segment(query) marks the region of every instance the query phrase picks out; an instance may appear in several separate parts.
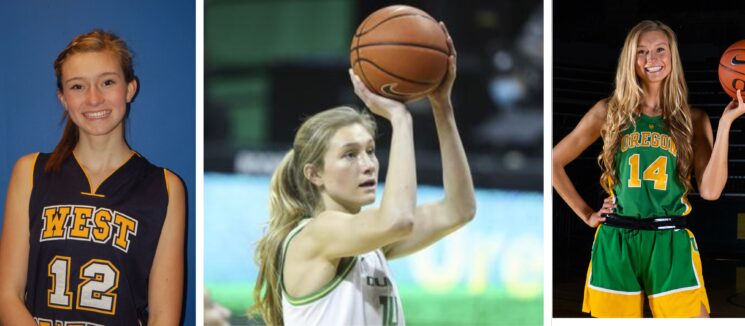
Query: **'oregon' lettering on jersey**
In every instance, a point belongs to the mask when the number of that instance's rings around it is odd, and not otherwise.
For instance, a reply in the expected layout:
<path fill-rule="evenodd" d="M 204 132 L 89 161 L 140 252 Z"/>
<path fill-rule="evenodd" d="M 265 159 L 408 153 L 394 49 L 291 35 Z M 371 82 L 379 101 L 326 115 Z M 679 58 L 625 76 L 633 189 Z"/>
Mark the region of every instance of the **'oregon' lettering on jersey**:
<path fill-rule="evenodd" d="M 661 216 L 677 216 L 689 214 L 691 208 L 686 197 L 686 189 L 677 177 L 677 147 L 666 127 L 665 122 L 662 116 L 652 117 L 640 115 L 635 124 L 622 132 L 619 149 L 615 156 L 615 163 L 617 171 L 618 181 L 612 188 L 618 206 L 616 212 L 620 215 L 641 218 L 649 218 Z"/>
<path fill-rule="evenodd" d="M 642 132 L 634 132 L 624 135 L 621 140 L 621 151 L 624 152 L 629 149 L 632 149 L 638 147 L 653 147 L 668 151 L 674 156 L 677 157 L 677 149 L 674 142 L 671 137 L 666 134 L 662 134 L 657 132 L 644 131 Z"/>
<path fill-rule="evenodd" d="M 44 207 L 42 217 L 43 225 L 39 241 L 65 240 L 67 239 L 89 241 L 102 244 L 108 243 L 113 237 L 112 246 L 127 253 L 130 242 L 130 236 L 136 236 L 137 232 L 138 221 L 135 219 L 117 211 L 101 207 L 97 208 L 92 206 L 74 205 L 57 205 Z M 115 227 L 117 232 L 112 232 Z"/>

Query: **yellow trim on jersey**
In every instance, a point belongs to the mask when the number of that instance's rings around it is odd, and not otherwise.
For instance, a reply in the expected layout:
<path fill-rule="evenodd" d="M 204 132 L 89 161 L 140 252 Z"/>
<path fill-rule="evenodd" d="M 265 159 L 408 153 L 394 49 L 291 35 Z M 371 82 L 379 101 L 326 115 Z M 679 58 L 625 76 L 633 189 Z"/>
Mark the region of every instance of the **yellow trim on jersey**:
<path fill-rule="evenodd" d="M 88 174 L 83 166 L 80 162 L 75 155 L 74 151 L 72 152 L 72 156 L 75 160 L 83 173 L 89 186 L 89 192 L 81 192 L 81 194 L 103 198 L 106 196 L 102 194 L 97 194 L 98 188 L 112 175 L 133 158 L 135 155 L 140 156 L 137 152 L 132 150 L 130 155 L 128 159 L 123 162 L 120 166 L 115 169 L 99 183 L 95 189 L 93 187 L 90 181 Z"/>
<path fill-rule="evenodd" d="M 91 196 L 102 198 L 105 198 L 105 195 L 92 193 L 86 192 L 81 192 L 79 193 L 84 195 Z"/>
<path fill-rule="evenodd" d="M 31 188 L 33 191 L 34 180 L 34 176 L 35 166 L 37 161 L 38 155 L 39 157 L 40 152 L 36 152 L 36 154 L 34 154 L 33 162 L 31 172 L 30 178 L 31 178 Z"/>
<path fill-rule="evenodd" d="M 681 216 L 685 216 L 689 214 L 692 210 L 692 207 L 690 203 L 687 198 L 687 192 L 680 198 L 681 202 L 685 205 L 686 209 L 681 215 Z"/>
<path fill-rule="evenodd" d="M 167 193 L 167 195 L 171 196 L 170 195 L 168 181 L 168 170 L 165 168 L 163 168 L 164 177 L 165 181 L 165 185 Z"/>

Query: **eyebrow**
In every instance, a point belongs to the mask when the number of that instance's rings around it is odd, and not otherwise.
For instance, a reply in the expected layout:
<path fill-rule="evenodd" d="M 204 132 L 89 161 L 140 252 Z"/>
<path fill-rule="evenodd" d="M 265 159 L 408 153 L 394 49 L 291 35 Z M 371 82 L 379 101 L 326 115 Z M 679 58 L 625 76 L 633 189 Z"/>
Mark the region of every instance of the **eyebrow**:
<path fill-rule="evenodd" d="M 98 78 L 105 77 L 110 75 L 119 76 L 119 74 L 115 72 L 106 72 L 102 73 L 95 77 Z M 87 78 L 77 76 L 68 79 L 63 82 L 63 84 L 66 84 L 72 81 L 79 80 L 84 80 Z"/>
<path fill-rule="evenodd" d="M 667 42 L 659 42 L 652 45 L 654 48 L 654 46 L 665 45 L 669 46 L 669 43 Z M 638 48 L 647 47 L 642 44 L 638 44 L 637 47 Z"/>
<path fill-rule="evenodd" d="M 365 146 L 369 144 L 374 145 L 374 140 L 370 139 L 369 141 L 363 143 L 361 142 L 349 142 L 342 145 L 341 148 L 344 149 L 348 148 L 353 147 Z"/>

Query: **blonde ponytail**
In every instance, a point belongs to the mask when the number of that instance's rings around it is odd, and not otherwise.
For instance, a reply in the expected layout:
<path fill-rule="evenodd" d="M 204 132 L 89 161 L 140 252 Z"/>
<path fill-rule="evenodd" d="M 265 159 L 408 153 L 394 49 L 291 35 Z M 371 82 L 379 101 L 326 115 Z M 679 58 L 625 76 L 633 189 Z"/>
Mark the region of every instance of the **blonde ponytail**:
<path fill-rule="evenodd" d="M 303 169 L 308 163 L 322 170 L 324 157 L 329 139 L 342 127 L 357 123 L 365 127 L 374 137 L 376 130 L 375 122 L 369 114 L 347 107 L 338 107 L 321 112 L 308 119 L 302 124 L 295 137 L 293 147 L 284 157 L 271 178 L 270 188 L 269 211 L 270 215 L 266 231 L 257 244 L 255 255 L 255 261 L 259 267 L 259 272 L 253 291 L 254 306 L 250 308 L 249 314 L 260 313 L 267 325 L 283 325 L 280 278 L 281 270 L 280 254 L 283 241 L 303 217 L 311 217 L 324 208 L 320 198 L 320 191 L 304 176 Z"/>

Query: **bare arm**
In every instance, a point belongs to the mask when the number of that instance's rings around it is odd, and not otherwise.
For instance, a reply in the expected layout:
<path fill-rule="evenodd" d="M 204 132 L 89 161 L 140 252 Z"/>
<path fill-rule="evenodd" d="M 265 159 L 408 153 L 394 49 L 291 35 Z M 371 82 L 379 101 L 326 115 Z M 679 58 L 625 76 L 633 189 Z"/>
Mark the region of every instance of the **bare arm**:
<path fill-rule="evenodd" d="M 565 166 L 575 159 L 594 142 L 600 137 L 600 132 L 605 122 L 607 109 L 604 99 L 595 104 L 581 120 L 572 132 L 571 132 L 553 148 L 552 159 L 552 183 L 557 192 L 576 214 L 587 224 L 592 227 L 596 227 L 601 222 L 605 220 L 599 214 L 606 213 L 610 213 L 609 208 L 615 205 L 606 201 L 602 209 L 597 212 L 586 203 L 581 197 L 566 173 Z"/>
<path fill-rule="evenodd" d="M 695 112 L 693 122 L 694 126 L 694 139 L 693 143 L 694 157 L 694 168 L 701 197 L 707 200 L 715 200 L 719 198 L 728 178 L 728 168 L 727 163 L 728 159 L 729 133 L 731 125 L 734 121 L 745 112 L 745 108 L 740 91 L 737 90 L 738 101 L 731 101 L 725 109 L 719 121 L 716 138 L 712 146 L 713 133 L 708 115 L 702 111 Z"/>
<path fill-rule="evenodd" d="M 389 245 L 384 248 L 387 258 L 393 258 L 402 257 L 422 249 L 428 246 L 458 229 L 470 221 L 475 216 L 476 206 L 474 188 L 471 173 L 457 127 L 450 98 L 453 84 L 456 77 L 456 53 L 451 39 L 448 35 L 448 43 L 452 53 L 449 59 L 449 70 L 443 82 L 429 97 L 433 112 L 440 146 L 443 174 L 443 181 L 445 196 L 439 201 L 418 206 L 415 212 L 413 232 L 409 237 Z M 445 31 L 444 24 L 440 23 Z"/>
<path fill-rule="evenodd" d="M 8 188 L 2 232 L 0 240 L 0 277 L 0 325 L 36 325 L 24 302 L 29 250 L 29 222 L 28 209 L 32 187 L 33 169 L 36 154 L 31 154 L 23 157 L 18 160 L 13 170 Z"/>
<path fill-rule="evenodd" d="M 294 247 L 299 248 L 306 259 L 321 258 L 326 261 L 332 261 L 341 257 L 353 256 L 374 250 L 409 235 L 412 229 L 416 198 L 416 175 L 414 153 L 412 118 L 403 104 L 377 95 L 368 90 L 357 76 L 350 72 L 356 93 L 374 113 L 383 117 L 390 121 L 392 128 L 392 135 L 386 185 L 379 208 L 366 210 L 356 214 L 349 214 L 333 211 L 327 211 L 314 218 L 296 238 Z"/>
<path fill-rule="evenodd" d="M 178 325 L 181 314 L 183 290 L 184 264 L 185 208 L 185 191 L 181 180 L 174 174 L 165 169 L 166 180 L 169 192 L 169 201 L 166 216 L 157 247 L 150 273 L 150 278 L 148 288 L 148 300 L 150 311 L 148 325 Z"/>

